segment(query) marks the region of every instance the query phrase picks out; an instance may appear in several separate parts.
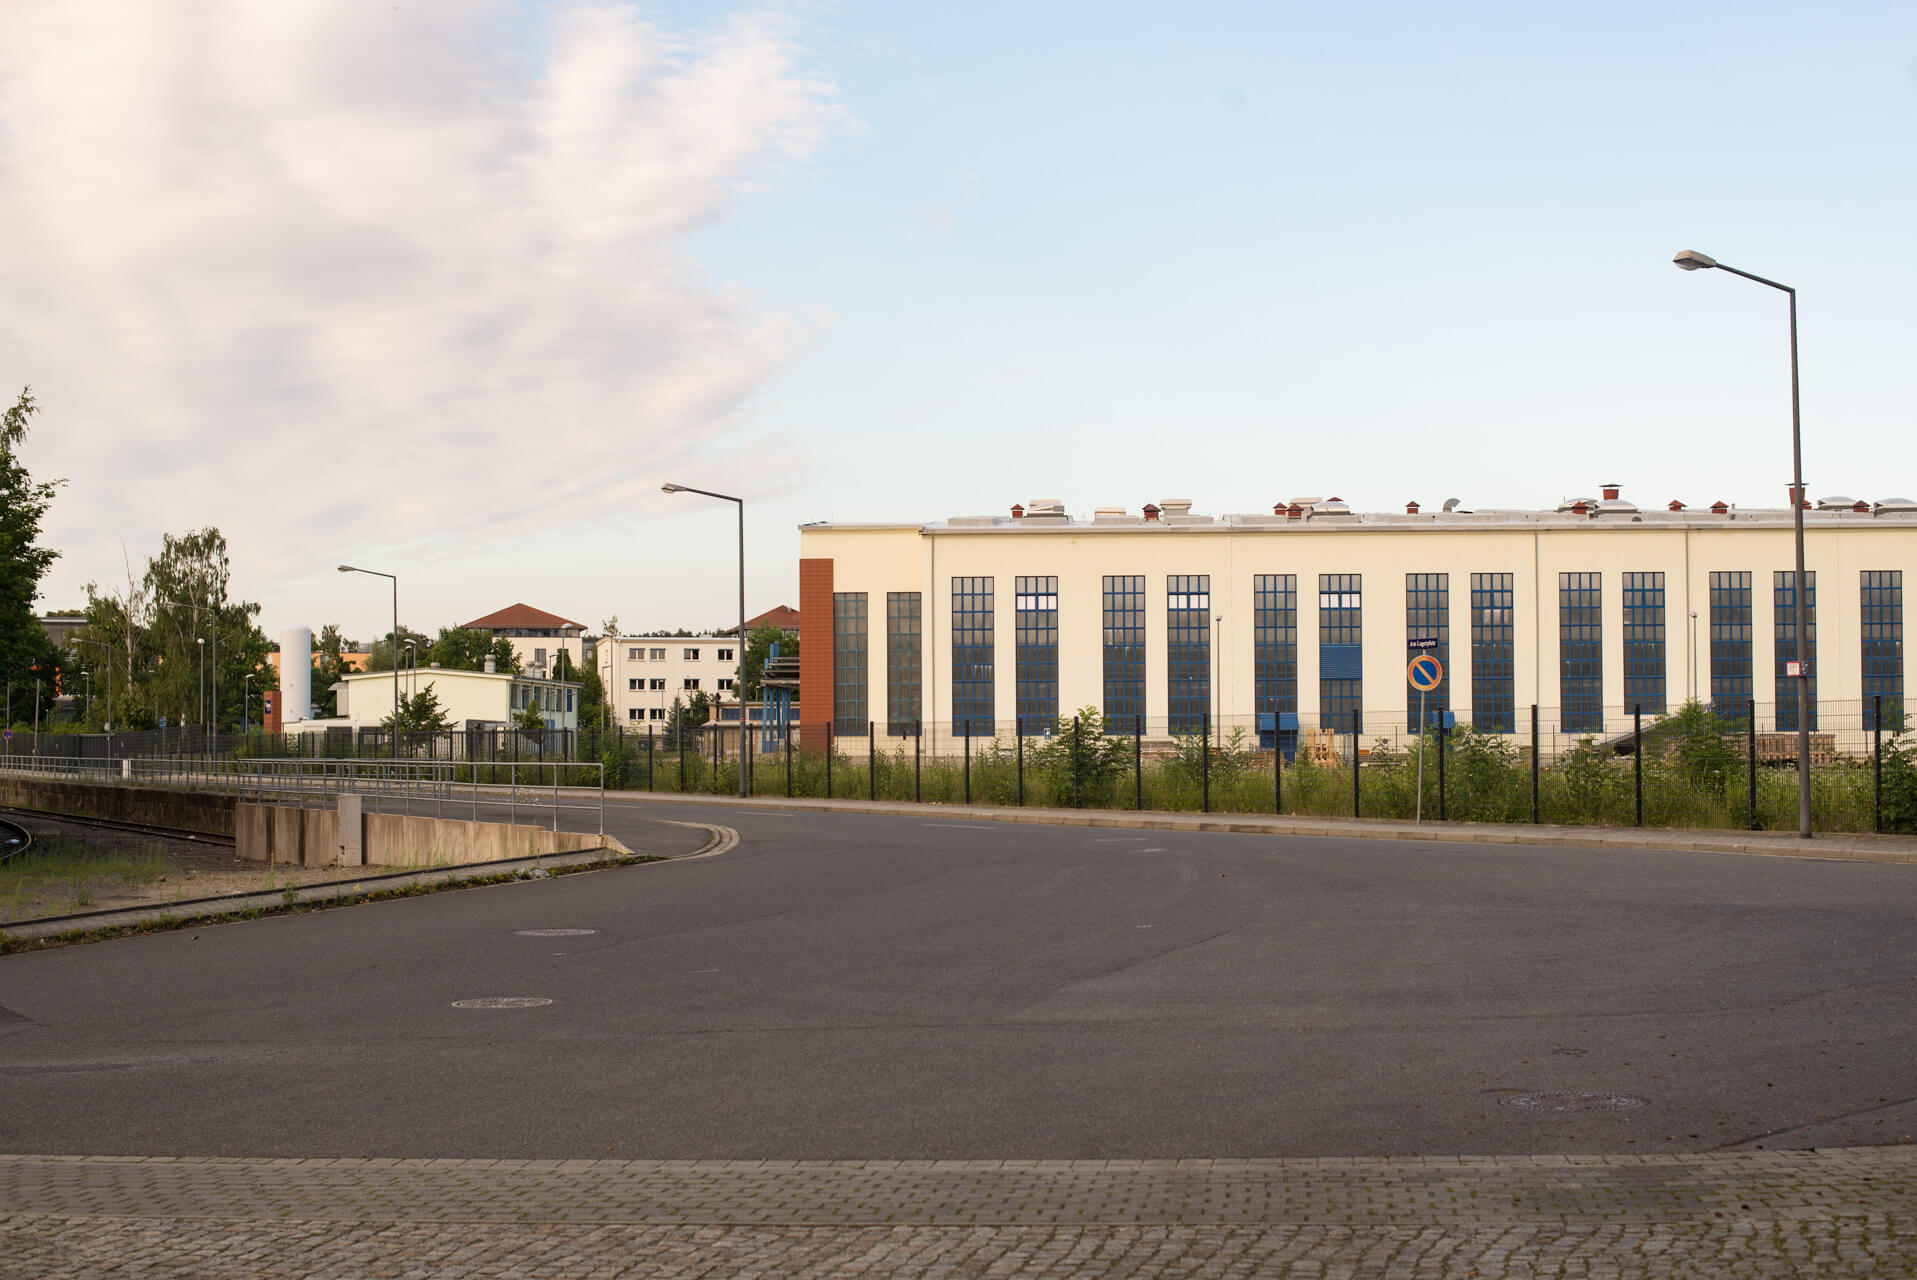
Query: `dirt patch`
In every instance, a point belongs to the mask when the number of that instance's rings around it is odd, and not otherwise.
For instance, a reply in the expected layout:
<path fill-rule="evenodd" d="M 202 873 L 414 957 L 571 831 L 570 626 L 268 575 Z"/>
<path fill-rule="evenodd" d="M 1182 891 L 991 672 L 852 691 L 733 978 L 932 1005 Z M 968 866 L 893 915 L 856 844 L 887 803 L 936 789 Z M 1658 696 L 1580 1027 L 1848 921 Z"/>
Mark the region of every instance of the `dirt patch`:
<path fill-rule="evenodd" d="M 15 813 L 7 816 L 33 834 L 34 846 L 22 856 L 0 866 L 0 921 L 24 920 L 77 912 L 154 905 L 348 879 L 365 874 L 364 869 L 272 866 L 240 859 L 230 844 L 110 828 Z"/>

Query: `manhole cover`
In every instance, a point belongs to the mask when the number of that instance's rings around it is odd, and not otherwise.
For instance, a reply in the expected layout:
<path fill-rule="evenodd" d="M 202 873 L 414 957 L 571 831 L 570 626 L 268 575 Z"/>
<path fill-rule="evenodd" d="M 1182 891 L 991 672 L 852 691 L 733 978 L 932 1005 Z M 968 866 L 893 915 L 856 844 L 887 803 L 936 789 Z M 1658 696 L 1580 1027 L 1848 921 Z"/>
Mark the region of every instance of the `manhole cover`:
<path fill-rule="evenodd" d="M 1523 1093 L 1499 1099 L 1503 1105 L 1517 1109 L 1548 1113 L 1605 1112 L 1635 1109 L 1648 1105 L 1648 1099 L 1634 1095 L 1598 1092 L 1566 1091 Z"/>
<path fill-rule="evenodd" d="M 549 1005 L 553 1003 L 550 998 L 517 996 L 487 997 L 462 1000 L 453 1002 L 453 1007 L 464 1009 L 496 1009 L 525 1008 Z"/>
<path fill-rule="evenodd" d="M 543 928 L 539 929 L 525 929 L 516 931 L 518 936 L 537 937 L 563 937 L 582 936 L 594 934 L 597 930 L 586 928 Z"/>

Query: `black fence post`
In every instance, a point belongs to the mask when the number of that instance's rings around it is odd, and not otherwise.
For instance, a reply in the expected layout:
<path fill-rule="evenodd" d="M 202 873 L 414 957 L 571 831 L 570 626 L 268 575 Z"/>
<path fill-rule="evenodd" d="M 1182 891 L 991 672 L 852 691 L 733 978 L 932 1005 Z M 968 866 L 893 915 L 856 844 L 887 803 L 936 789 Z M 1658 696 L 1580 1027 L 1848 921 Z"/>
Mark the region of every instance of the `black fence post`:
<path fill-rule="evenodd" d="M 1135 790 L 1135 810 L 1142 810 L 1142 716 L 1135 716 L 1134 731 L 1134 768 Z"/>
<path fill-rule="evenodd" d="M 1883 829 L 1882 808 L 1882 763 L 1883 759 L 1882 736 L 1882 694 L 1873 695 L 1873 759 L 1874 779 L 1873 830 L 1880 833 Z"/>
<path fill-rule="evenodd" d="M 970 744 L 970 722 L 968 718 L 963 721 L 963 744 L 964 802 L 969 805 L 971 801 Z"/>
<path fill-rule="evenodd" d="M 718 722 L 714 721 L 711 735 L 713 746 L 712 773 L 711 782 L 712 794 L 719 794 L 720 771 L 722 760 L 723 733 L 718 730 Z"/>
<path fill-rule="evenodd" d="M 790 721 L 786 721 L 783 727 L 785 766 L 785 790 L 786 798 L 791 798 L 793 794 L 793 747 Z"/>
<path fill-rule="evenodd" d="M 646 747 L 647 765 L 647 791 L 651 794 L 655 789 L 655 741 L 653 728 L 649 723 Z"/>
<path fill-rule="evenodd" d="M 1642 754 L 1642 721 L 1641 704 L 1633 704 L 1634 723 L 1633 756 L 1635 825 L 1641 827 L 1643 823 Z"/>
<path fill-rule="evenodd" d="M 678 794 L 686 794 L 687 786 L 686 752 L 684 740 L 685 731 L 682 718 L 680 731 L 676 741 L 679 777 Z"/>
<path fill-rule="evenodd" d="M 1273 716 L 1274 794 L 1274 815 L 1282 815 L 1282 752 L 1280 732 L 1277 727 L 1278 721 L 1278 714 L 1274 712 Z"/>
<path fill-rule="evenodd" d="M 1531 822 L 1537 825 L 1540 821 L 1540 745 L 1539 712 L 1537 704 L 1531 704 Z"/>
<path fill-rule="evenodd" d="M 829 720 L 826 724 L 825 780 L 826 784 L 826 798 L 833 799 L 833 776 L 832 772 L 834 749 L 834 727 Z"/>
<path fill-rule="evenodd" d="M 876 801 L 876 754 L 875 721 L 868 719 L 868 801 Z"/>
<path fill-rule="evenodd" d="M 1209 761 L 1211 746 L 1209 712 L 1201 714 L 1201 812 L 1209 812 Z"/>
<path fill-rule="evenodd" d="M 922 718 L 914 723 L 914 803 L 922 802 L 921 780 L 922 774 L 922 751 L 923 731 Z"/>
<path fill-rule="evenodd" d="M 1081 741 L 1080 718 L 1075 711 L 1073 727 L 1072 760 L 1073 808 L 1082 807 L 1080 766 L 1081 760 Z"/>
<path fill-rule="evenodd" d="M 1353 804 L 1353 818 L 1361 817 L 1361 799 L 1359 769 L 1359 754 L 1360 714 L 1358 708 L 1353 708 L 1351 718 L 1351 757 Z"/>
<path fill-rule="evenodd" d="M 1757 805 L 1757 743 L 1755 709 L 1755 699 L 1747 699 L 1747 765 L 1749 812 L 1749 830 L 1760 830 Z"/>
<path fill-rule="evenodd" d="M 1444 722 L 1441 710 L 1437 736 L 1438 819 L 1443 822 L 1447 816 L 1446 761 L 1448 742 L 1448 728 Z M 1422 732 L 1420 738 L 1420 749 L 1422 749 Z"/>
<path fill-rule="evenodd" d="M 1015 716 L 1016 760 L 1016 783 L 1017 805 L 1022 808 L 1024 802 L 1024 740 L 1022 716 Z"/>

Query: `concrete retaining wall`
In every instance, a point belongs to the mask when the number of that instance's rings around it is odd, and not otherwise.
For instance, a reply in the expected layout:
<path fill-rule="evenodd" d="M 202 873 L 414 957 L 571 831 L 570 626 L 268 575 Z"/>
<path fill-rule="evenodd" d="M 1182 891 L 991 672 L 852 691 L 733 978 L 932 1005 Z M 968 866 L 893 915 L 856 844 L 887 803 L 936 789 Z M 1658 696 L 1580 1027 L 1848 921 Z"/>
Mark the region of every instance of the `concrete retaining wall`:
<path fill-rule="evenodd" d="M 588 833 L 554 832 L 546 828 L 402 814 L 363 814 L 361 844 L 366 865 L 393 867 L 464 864 L 604 847 L 627 853 L 619 840 Z M 343 863 L 337 810 L 241 803 L 238 807 L 236 848 L 241 858 L 278 864 L 323 867 Z"/>
<path fill-rule="evenodd" d="M 0 776 L 0 803 L 15 807 L 229 836 L 235 835 L 234 816 L 235 796 L 230 793 L 103 784 L 64 779 Z"/>

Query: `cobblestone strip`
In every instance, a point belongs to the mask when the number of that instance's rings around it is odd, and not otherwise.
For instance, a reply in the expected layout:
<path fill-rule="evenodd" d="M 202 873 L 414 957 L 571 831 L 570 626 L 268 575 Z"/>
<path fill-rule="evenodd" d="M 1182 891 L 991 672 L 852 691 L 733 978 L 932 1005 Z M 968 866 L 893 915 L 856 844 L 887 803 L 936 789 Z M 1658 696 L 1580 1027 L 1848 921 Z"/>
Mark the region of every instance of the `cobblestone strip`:
<path fill-rule="evenodd" d="M 367 1222 L 863 1225 L 1286 1224 L 1381 1228 L 1409 1223 L 1470 1228 L 1479 1224 L 1644 1225 L 1703 1220 L 1819 1221 L 1874 1214 L 1890 1220 L 1917 1220 L 1917 1145 L 1836 1150 L 1643 1156 L 1422 1158 L 1291 1160 L 913 1162 L 291 1159 L 0 1156 L 0 1211 L 50 1215 Z"/>
<path fill-rule="evenodd" d="M 1669 1278 L 1908 1276 L 1917 1264 L 1909 1242 L 1917 1221 L 1866 1215 L 1767 1223 L 1746 1218 L 1669 1224 L 1344 1227 L 1325 1225 L 1111 1225 L 936 1227 L 540 1225 L 301 1222 L 95 1218 L 0 1213 L 0 1267 L 9 1278 L 193 1277 L 197 1280 L 276 1280 L 293 1277 L 565 1278 L 816 1277 L 1087 1277 L 1234 1280 L 1241 1277 L 1564 1277 Z"/>

